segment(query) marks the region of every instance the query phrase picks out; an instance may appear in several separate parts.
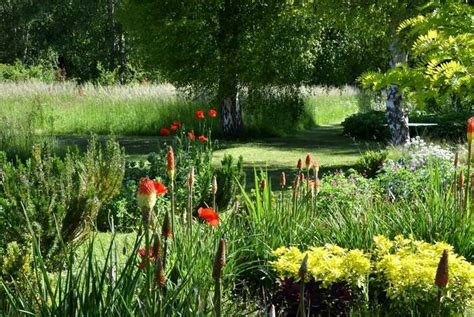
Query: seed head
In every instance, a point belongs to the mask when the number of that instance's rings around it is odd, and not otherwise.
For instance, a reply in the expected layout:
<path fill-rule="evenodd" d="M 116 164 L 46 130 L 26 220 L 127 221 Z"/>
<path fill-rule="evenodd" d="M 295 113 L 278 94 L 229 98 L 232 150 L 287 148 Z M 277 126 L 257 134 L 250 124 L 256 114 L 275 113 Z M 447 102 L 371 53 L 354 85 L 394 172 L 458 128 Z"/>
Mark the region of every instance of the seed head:
<path fill-rule="evenodd" d="M 220 239 L 216 254 L 214 260 L 214 262 L 212 276 L 216 281 L 222 277 L 222 272 L 226 264 L 226 243 L 224 239 Z"/>
<path fill-rule="evenodd" d="M 448 258 L 448 250 L 444 250 L 441 258 L 439 262 L 436 274 L 435 281 L 435 285 L 439 287 L 440 288 L 444 288 L 447 286 L 449 277 Z"/>

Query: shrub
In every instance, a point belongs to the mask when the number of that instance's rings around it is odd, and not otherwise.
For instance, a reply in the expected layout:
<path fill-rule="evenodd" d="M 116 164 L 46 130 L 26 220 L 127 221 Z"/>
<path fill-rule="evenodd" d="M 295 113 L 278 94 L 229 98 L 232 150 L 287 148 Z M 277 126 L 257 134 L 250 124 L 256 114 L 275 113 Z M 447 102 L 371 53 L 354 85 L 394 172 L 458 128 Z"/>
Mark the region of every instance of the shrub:
<path fill-rule="evenodd" d="M 363 140 L 371 140 L 384 141 L 389 138 L 389 132 L 388 128 L 384 125 L 387 121 L 386 117 L 385 112 L 381 111 L 371 111 L 364 113 L 357 113 L 352 115 L 345 119 L 342 123 L 343 129 L 343 133 L 352 137 L 356 139 Z"/>
<path fill-rule="evenodd" d="M 366 177 L 370 178 L 374 178 L 383 167 L 384 163 L 388 156 L 388 151 L 367 151 L 362 154 L 360 159 L 356 163 L 355 168 L 358 172 Z"/>
<path fill-rule="evenodd" d="M 104 147 L 100 146 L 97 140 L 93 139 L 90 143 L 86 153 L 82 154 L 70 152 L 62 159 L 39 147 L 34 148 L 32 158 L 16 164 L 6 161 L 0 166 L 1 181 L 0 186 L 0 229 L 5 235 L 5 239 L 0 242 L 1 246 L 11 241 L 17 241 L 22 245 L 30 244 L 29 235 L 23 235 L 29 223 L 41 242 L 41 252 L 47 259 L 53 259 L 67 247 L 73 247 L 86 239 L 93 228 L 99 210 L 118 193 L 123 180 L 124 168 L 124 152 L 115 141 L 109 140 Z"/>
<path fill-rule="evenodd" d="M 29 66 L 21 63 L 22 62 L 18 61 L 13 64 L 0 64 L 0 81 L 23 81 L 30 80 L 34 79 L 46 82 L 50 82 L 54 81 L 55 77 L 55 71 L 52 66 L 45 64 L 41 64 Z"/>
<path fill-rule="evenodd" d="M 367 290 L 368 276 L 370 272 L 370 261 L 368 256 L 359 250 L 347 250 L 334 245 L 327 245 L 323 247 L 313 247 L 304 253 L 295 247 L 286 248 L 282 246 L 271 253 L 278 258 L 269 263 L 278 274 L 280 280 L 277 292 L 273 298 L 273 302 L 280 310 L 284 309 L 287 315 L 294 315 L 298 309 L 299 286 L 297 282 L 301 283 L 299 271 L 303 259 L 307 254 L 308 258 L 307 266 L 308 270 L 305 291 L 305 297 L 309 307 L 304 308 L 309 311 L 311 315 L 326 314 L 332 311 L 347 312 L 363 297 L 363 293 Z"/>
<path fill-rule="evenodd" d="M 411 123 L 435 123 L 435 126 L 421 127 L 423 128 L 410 127 L 411 134 L 422 133 L 424 137 L 440 140 L 444 140 L 458 142 L 463 142 L 466 138 L 465 134 L 466 128 L 466 119 L 472 115 L 468 112 L 460 111 L 455 112 L 435 113 L 416 112 L 410 115 L 409 119 Z M 386 117 L 384 111 L 371 111 L 364 113 L 357 113 L 347 118 L 342 122 L 344 134 L 345 134 L 360 140 L 373 140 L 386 141 L 389 137 L 389 131 L 386 125 Z"/>
<path fill-rule="evenodd" d="M 399 313 L 419 312 L 425 315 L 435 315 L 438 309 L 437 298 L 438 290 L 434 282 L 439 261 L 444 250 L 448 250 L 449 280 L 447 287 L 442 293 L 441 303 L 445 315 L 464 312 L 472 298 L 474 287 L 474 266 L 458 255 L 453 252 L 453 247 L 448 244 L 441 242 L 432 244 L 422 241 L 407 239 L 400 235 L 391 240 L 383 236 L 374 236 L 375 246 L 374 255 L 376 259 L 375 267 L 377 281 L 382 285 L 384 294 L 389 300 L 389 306 L 396 308 Z"/>

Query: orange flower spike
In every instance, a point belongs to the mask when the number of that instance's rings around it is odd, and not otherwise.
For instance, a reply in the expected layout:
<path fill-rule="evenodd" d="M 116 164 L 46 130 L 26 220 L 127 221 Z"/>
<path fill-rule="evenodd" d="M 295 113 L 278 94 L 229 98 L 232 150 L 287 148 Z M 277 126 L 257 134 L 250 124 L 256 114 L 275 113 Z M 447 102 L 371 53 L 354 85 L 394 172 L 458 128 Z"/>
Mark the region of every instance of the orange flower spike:
<path fill-rule="evenodd" d="M 175 172 L 175 158 L 173 149 L 170 145 L 168 148 L 167 157 L 167 171 L 169 176 L 172 182 L 174 180 Z"/>
<path fill-rule="evenodd" d="M 203 220 L 207 221 L 210 226 L 214 227 L 218 225 L 219 225 L 219 217 L 218 213 L 213 210 L 215 209 L 209 208 L 199 208 L 198 210 L 198 214 Z"/>
<path fill-rule="evenodd" d="M 310 169 L 313 163 L 313 160 L 310 154 L 308 153 L 305 160 L 305 164 L 308 171 Z"/>
<path fill-rule="evenodd" d="M 300 158 L 297 163 L 297 168 L 300 173 L 302 169 L 302 161 Z"/>
<path fill-rule="evenodd" d="M 474 117 L 472 117 L 467 120 L 467 139 L 470 144 L 473 141 L 474 137 Z"/>

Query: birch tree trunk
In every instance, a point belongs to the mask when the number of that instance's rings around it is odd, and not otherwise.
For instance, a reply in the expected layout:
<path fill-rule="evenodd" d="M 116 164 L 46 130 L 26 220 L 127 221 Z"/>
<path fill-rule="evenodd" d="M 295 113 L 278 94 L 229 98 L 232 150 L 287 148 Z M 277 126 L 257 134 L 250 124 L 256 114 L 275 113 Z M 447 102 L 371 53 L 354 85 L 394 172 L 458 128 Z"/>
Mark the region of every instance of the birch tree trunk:
<path fill-rule="evenodd" d="M 386 90 L 387 96 L 386 104 L 387 124 L 390 132 L 391 138 L 390 142 L 394 145 L 402 145 L 408 142 L 410 138 L 409 131 L 409 126 L 408 113 L 403 109 L 402 100 L 402 96 L 399 91 L 397 85 L 392 85 Z M 403 61 L 403 55 L 398 52 L 396 48 L 396 41 L 389 47 L 392 54 L 392 58 L 390 62 L 390 67 L 395 67 L 397 63 Z"/>
<path fill-rule="evenodd" d="M 228 136 L 238 136 L 242 134 L 243 130 L 243 124 L 242 111 L 238 92 L 229 94 L 228 96 L 223 96 L 221 102 L 221 121 L 224 134 Z"/>
<path fill-rule="evenodd" d="M 241 30 L 242 21 L 240 19 L 241 4 L 239 0 L 225 0 L 219 16 L 219 23 L 220 31 L 218 37 L 218 41 L 221 58 L 221 62 L 219 66 L 219 87 L 218 96 L 221 109 L 221 122 L 223 131 L 226 136 L 236 137 L 242 134 L 244 129 L 241 105 L 239 99 L 239 82 L 238 78 L 239 68 L 239 57 Z"/>

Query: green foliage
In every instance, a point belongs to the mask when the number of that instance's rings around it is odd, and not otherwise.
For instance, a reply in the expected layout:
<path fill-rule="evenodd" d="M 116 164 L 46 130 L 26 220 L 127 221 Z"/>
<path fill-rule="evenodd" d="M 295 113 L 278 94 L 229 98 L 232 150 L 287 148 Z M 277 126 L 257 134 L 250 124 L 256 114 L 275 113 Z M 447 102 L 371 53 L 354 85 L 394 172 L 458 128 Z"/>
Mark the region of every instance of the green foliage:
<path fill-rule="evenodd" d="M 305 115 L 305 107 L 304 102 L 298 90 L 291 87 L 260 87 L 262 88 L 250 89 L 243 103 L 247 133 L 252 135 L 271 136 L 279 136 L 291 134 L 300 129 L 313 123 L 304 121 L 308 121 L 312 120 Z"/>
<path fill-rule="evenodd" d="M 225 154 L 221 162 L 221 166 L 215 170 L 215 173 L 217 181 L 217 185 L 216 204 L 220 210 L 226 210 L 230 203 L 237 201 L 238 194 L 239 190 L 238 184 L 245 184 L 245 174 L 243 168 L 243 157 L 239 156 L 238 160 L 235 160 L 233 156 L 229 154 Z"/>
<path fill-rule="evenodd" d="M 364 88 L 375 90 L 380 90 L 394 84 L 398 85 L 411 102 L 421 109 L 434 102 L 437 109 L 460 109 L 469 110 L 473 99 L 474 67 L 472 57 L 474 53 L 474 37 L 472 31 L 472 21 L 473 9 L 470 5 L 454 0 L 444 2 L 431 2 L 422 9 L 422 15 L 406 20 L 400 24 L 398 31 L 409 50 L 409 57 L 408 62 L 401 63 L 385 73 L 368 72 L 361 76 L 359 80 Z"/>
<path fill-rule="evenodd" d="M 32 80 L 37 80 L 45 82 L 52 82 L 55 78 L 55 72 L 52 66 L 44 64 L 39 64 L 31 66 L 26 65 L 17 60 L 14 64 L 0 64 L 0 81 L 15 81 L 13 82 Z"/>
<path fill-rule="evenodd" d="M 356 162 L 355 169 L 362 175 L 369 178 L 374 178 L 382 168 L 388 156 L 388 151 L 374 151 L 370 150 L 363 153 L 360 159 Z"/>
<path fill-rule="evenodd" d="M 85 154 L 69 153 L 62 159 L 38 146 L 33 149 L 32 157 L 24 162 L 11 163 L 5 160 L 0 167 L 2 178 L 0 189 L 0 228 L 7 238 L 2 241 L 2 246 L 11 241 L 17 241 L 21 246 L 31 242 L 29 236 L 23 234 L 29 222 L 33 226 L 33 232 L 41 241 L 40 251 L 45 258 L 53 259 L 64 251 L 65 246 L 71 247 L 79 244 L 87 238 L 93 228 L 99 210 L 111 199 L 119 193 L 124 171 L 124 153 L 115 141 L 109 140 L 103 148 L 96 140 L 92 140 Z"/>

